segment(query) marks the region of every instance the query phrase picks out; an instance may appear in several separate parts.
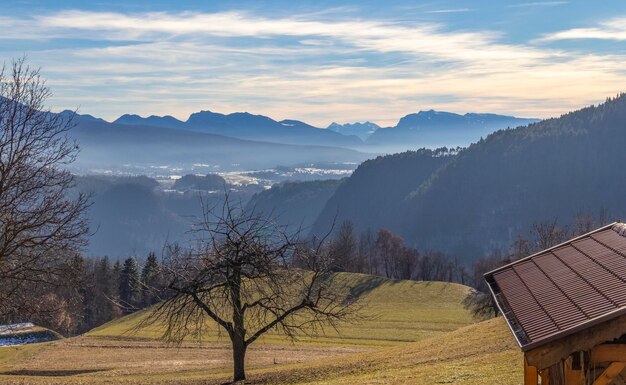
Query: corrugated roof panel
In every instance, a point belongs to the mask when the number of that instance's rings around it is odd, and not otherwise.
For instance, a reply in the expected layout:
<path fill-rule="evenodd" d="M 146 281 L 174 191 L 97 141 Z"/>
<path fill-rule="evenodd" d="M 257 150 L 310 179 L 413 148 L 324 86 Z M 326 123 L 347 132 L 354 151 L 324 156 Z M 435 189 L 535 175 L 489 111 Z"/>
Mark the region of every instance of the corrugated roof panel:
<path fill-rule="evenodd" d="M 589 326 L 608 315 L 617 316 L 626 311 L 626 225 L 613 224 L 490 272 L 486 276 L 494 295 L 521 347 L 525 350 L 564 336 L 585 326 Z"/>

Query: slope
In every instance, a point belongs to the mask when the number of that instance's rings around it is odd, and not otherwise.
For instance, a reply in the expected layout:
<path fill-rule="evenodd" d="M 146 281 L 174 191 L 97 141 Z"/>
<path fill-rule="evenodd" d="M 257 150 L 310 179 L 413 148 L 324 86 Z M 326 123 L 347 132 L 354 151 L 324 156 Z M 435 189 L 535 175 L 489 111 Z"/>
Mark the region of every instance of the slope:
<path fill-rule="evenodd" d="M 341 183 L 341 180 L 317 180 L 302 182 L 288 182 L 277 184 L 266 190 L 254 195 L 246 205 L 246 209 L 274 218 L 278 223 L 291 231 L 308 231 L 328 200 L 333 194 Z"/>
<path fill-rule="evenodd" d="M 436 384 L 479 385 L 485 384 L 516 385 L 522 382 L 522 355 L 502 318 L 496 318 L 435 336 L 418 342 L 362 352 L 347 349 L 323 350 L 313 347 L 304 348 L 260 346 L 251 348 L 249 363 L 249 384 L 300 384 L 346 385 L 351 384 L 403 384 L 426 385 Z M 138 345 L 126 342 L 123 347 L 119 342 L 83 338 L 16 349 L 10 352 L 0 351 L 0 383 L 43 384 L 162 384 L 222 384 L 230 378 L 223 355 L 228 353 L 216 346 L 204 351 L 191 345 L 186 345 L 179 349 L 168 349 L 145 341 Z M 37 370 L 43 365 L 47 367 L 47 372 Z M 100 344 L 97 352 L 94 344 Z M 58 354 L 66 354 L 64 360 Z"/>
<path fill-rule="evenodd" d="M 451 160 L 454 153 L 441 150 L 436 151 L 423 149 L 415 151 L 381 157 L 363 162 L 349 178 L 342 183 L 327 203 L 312 227 L 312 234 L 324 234 L 332 225 L 333 221 L 340 223 L 347 221 L 352 221 L 356 229 L 361 231 L 368 230 L 376 231 L 381 228 L 386 228 L 396 232 L 402 232 L 404 227 L 406 202 L 411 192 L 415 190 L 439 168 Z"/>
<path fill-rule="evenodd" d="M 463 299 L 467 296 L 469 288 L 460 284 L 440 282 L 424 282 L 391 280 L 380 277 L 351 273 L 339 273 L 339 279 L 350 286 L 354 295 L 361 298 L 364 309 L 360 315 L 365 318 L 362 322 L 341 325 L 339 332 L 328 330 L 322 335 L 318 335 L 313 338 L 302 337 L 299 343 L 348 346 L 365 346 L 370 347 L 394 345 L 419 340 L 464 326 L 473 322 L 471 315 L 462 305 Z M 136 331 L 135 326 L 147 315 L 144 311 L 106 324 L 88 333 L 89 337 L 145 339 L 157 339 L 163 331 L 159 325 L 152 326 Z M 289 343 L 281 335 L 269 334 L 261 339 L 263 343 L 278 344 Z M 202 338 L 208 341 L 218 341 L 217 330 L 212 329 Z"/>
<path fill-rule="evenodd" d="M 609 218 L 622 219 L 626 216 L 626 201 L 622 198 L 626 188 L 625 168 L 626 155 L 622 148 L 626 142 L 626 96 L 622 95 L 598 106 L 593 106 L 524 127 L 499 131 L 437 164 L 424 156 L 398 154 L 365 163 L 339 188 L 316 222 L 315 230 L 321 229 L 337 211 L 340 220 L 352 220 L 358 229 L 369 228 L 374 231 L 386 227 L 404 237 L 406 241 L 420 249 L 438 249 L 470 262 L 494 248 L 506 248 L 520 234 L 525 235 L 535 223 L 557 219 L 562 223 L 572 223 L 577 214 L 606 212 Z M 426 175 L 415 176 L 419 166 Z M 429 162 L 434 166 L 429 168 L 419 162 Z"/>
<path fill-rule="evenodd" d="M 499 317 L 415 343 L 378 351 L 358 354 L 340 359 L 322 361 L 306 365 L 296 365 L 278 370 L 271 370 L 255 373 L 255 384 L 323 384 L 327 385 L 362 384 L 409 384 L 420 385 L 443 384 L 472 385 L 492 384 L 507 385 L 516 385 L 522 382 L 522 370 L 523 356 L 503 319 Z"/>
<path fill-rule="evenodd" d="M 247 363 L 254 383 L 282 383 L 288 381 L 313 380 L 319 367 L 319 376 L 347 375 L 346 369 L 338 368 L 342 360 L 354 354 L 368 351 L 384 353 L 390 348 L 410 346 L 410 341 L 422 341 L 445 336 L 447 332 L 463 327 L 474 321 L 461 304 L 469 289 L 462 285 L 438 282 L 393 281 L 377 277 L 355 274 L 342 273 L 340 277 L 353 286 L 355 295 L 360 295 L 367 304 L 368 319 L 359 324 L 347 324 L 341 330 L 341 335 L 331 333 L 314 339 L 304 339 L 293 344 L 278 335 L 271 335 L 251 346 Z M 159 330 L 149 329 L 136 333 L 128 333 L 141 317 L 139 313 L 109 323 L 83 336 L 53 342 L 0 350 L 0 384 L 162 384 L 221 384 L 229 378 L 231 369 L 229 344 L 212 333 L 207 334 L 202 344 L 185 342 L 180 346 L 169 347 L 154 339 L 159 335 Z M 367 356 L 358 356 L 349 360 L 351 371 L 358 369 L 359 362 Z M 321 361 L 312 371 L 307 369 L 312 362 Z"/>

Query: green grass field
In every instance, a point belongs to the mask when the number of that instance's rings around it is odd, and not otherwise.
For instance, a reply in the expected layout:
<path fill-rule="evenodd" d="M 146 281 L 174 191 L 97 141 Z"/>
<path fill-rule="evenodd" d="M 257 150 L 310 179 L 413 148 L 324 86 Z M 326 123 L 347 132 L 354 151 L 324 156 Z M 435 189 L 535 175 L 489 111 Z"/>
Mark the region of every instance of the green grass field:
<path fill-rule="evenodd" d="M 346 274 L 342 277 L 363 297 L 365 319 L 362 323 L 344 325 L 338 333 L 333 331 L 315 338 L 304 338 L 294 344 L 279 335 L 271 334 L 251 346 L 247 357 L 248 377 L 255 384 L 429 384 L 438 383 L 469 384 L 495 383 L 507 385 L 520 383 L 519 368 L 521 357 L 504 323 L 497 319 L 476 324 L 461 304 L 469 288 L 456 284 L 433 282 L 394 281 L 364 275 Z M 231 374 L 230 350 L 228 342 L 213 332 L 206 335 L 202 344 L 188 341 L 177 347 L 166 346 L 157 339 L 161 332 L 156 326 L 136 332 L 131 331 L 144 314 L 140 313 L 111 322 L 80 337 L 20 347 L 0 348 L 0 384 L 219 384 L 227 381 Z"/>
<path fill-rule="evenodd" d="M 348 283 L 361 298 L 363 322 L 346 324 L 341 327 L 338 333 L 331 329 L 326 331 L 325 335 L 318 335 L 313 338 L 302 337 L 299 343 L 364 346 L 386 346 L 416 341 L 458 328 L 474 322 L 471 316 L 463 307 L 461 303 L 468 293 L 468 288 L 459 284 L 439 282 L 396 281 L 367 275 L 341 273 L 340 279 Z M 88 333 L 89 337 L 152 339 L 160 337 L 164 331 L 158 325 L 134 331 L 135 325 L 146 315 L 142 312 L 104 325 Z M 278 335 L 269 333 L 260 342 L 284 344 L 286 339 Z M 207 341 L 219 341 L 217 329 L 212 333 L 208 333 L 202 338 Z"/>

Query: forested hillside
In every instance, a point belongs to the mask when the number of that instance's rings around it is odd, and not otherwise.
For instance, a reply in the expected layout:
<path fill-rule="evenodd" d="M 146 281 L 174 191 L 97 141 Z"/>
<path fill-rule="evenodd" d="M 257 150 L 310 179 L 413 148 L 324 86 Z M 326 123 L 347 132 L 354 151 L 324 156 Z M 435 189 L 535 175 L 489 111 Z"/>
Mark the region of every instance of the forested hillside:
<path fill-rule="evenodd" d="M 626 187 L 624 166 L 626 159 L 622 144 L 626 142 L 626 97 L 622 95 L 604 103 L 524 127 L 499 131 L 452 157 L 434 158 L 426 152 L 398 154 L 364 163 L 330 200 L 315 226 L 315 230 L 322 228 L 337 212 L 340 220 L 351 220 L 358 229 L 387 227 L 403 236 L 408 243 L 423 248 L 432 248 L 448 252 L 467 260 L 478 258 L 486 251 L 507 245 L 519 234 L 537 222 L 556 219 L 569 224 L 577 214 L 606 211 L 611 218 L 625 218 L 626 204 L 622 192 Z"/>
<path fill-rule="evenodd" d="M 180 242 L 188 238 L 190 227 L 202 217 L 202 201 L 208 208 L 224 200 L 224 192 L 231 187 L 218 175 L 210 174 L 206 176 L 187 175 L 177 180 L 170 191 L 161 188 L 156 180 L 145 176 L 133 177 L 87 176 L 76 177 L 75 193 L 82 192 L 91 196 L 91 205 L 87 213 L 91 226 L 92 235 L 85 254 L 92 256 L 102 256 L 107 255 L 115 259 L 122 258 L 131 255 L 145 255 L 150 252 L 158 252 L 164 248 L 166 242 Z M 239 199 L 245 202 L 260 188 L 253 185 L 248 187 L 240 187 L 231 193 L 233 199 Z"/>
<path fill-rule="evenodd" d="M 247 210 L 253 210 L 261 214 L 271 216 L 283 226 L 288 226 L 294 231 L 300 229 L 305 232 L 309 230 L 315 220 L 319 215 L 329 198 L 333 195 L 337 188 L 342 182 L 342 180 L 316 180 L 318 181 L 296 182 L 287 182 L 275 185 L 271 189 L 255 194 L 247 205 Z"/>
<path fill-rule="evenodd" d="M 429 150 L 424 149 L 392 155 L 383 156 L 364 162 L 355 171 L 337 190 L 335 194 L 330 198 L 313 227 L 313 233 L 319 235 L 328 230 L 334 221 L 338 223 L 348 220 L 354 223 L 356 230 L 360 231 L 369 229 L 375 231 L 381 228 L 391 229 L 395 232 L 401 232 L 400 224 L 406 209 L 407 204 L 406 200 L 410 193 L 414 191 L 440 167 L 450 161 L 455 152 L 446 150 Z"/>

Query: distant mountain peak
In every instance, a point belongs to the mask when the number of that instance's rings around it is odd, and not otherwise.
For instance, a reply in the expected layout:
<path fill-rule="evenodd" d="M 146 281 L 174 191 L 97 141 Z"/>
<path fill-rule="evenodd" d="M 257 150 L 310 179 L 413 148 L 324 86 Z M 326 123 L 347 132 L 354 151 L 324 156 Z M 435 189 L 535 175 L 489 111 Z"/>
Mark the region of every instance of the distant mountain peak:
<path fill-rule="evenodd" d="M 100 122 L 105 122 L 105 120 L 93 116 L 89 114 L 80 114 L 75 111 L 71 110 L 65 110 L 61 112 L 58 114 L 71 117 L 76 118 L 87 121 Z"/>
<path fill-rule="evenodd" d="M 119 124 L 130 125 L 141 125 L 161 127 L 182 128 L 184 123 L 174 117 L 169 115 L 161 116 L 151 115 L 146 118 L 140 116 L 136 114 L 124 114 L 114 121 L 113 123 Z"/>
<path fill-rule="evenodd" d="M 336 122 L 331 123 L 327 128 L 332 131 L 340 133 L 344 135 L 354 135 L 359 137 L 360 139 L 365 140 L 380 128 L 378 125 L 369 121 L 363 122 L 364 123 L 359 122 L 340 124 Z"/>

